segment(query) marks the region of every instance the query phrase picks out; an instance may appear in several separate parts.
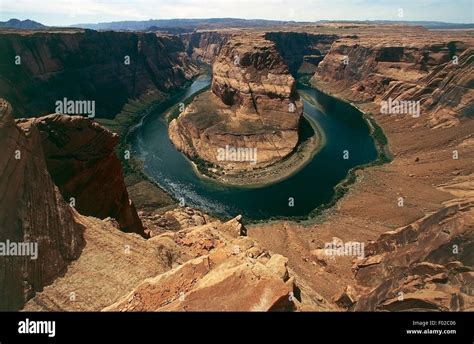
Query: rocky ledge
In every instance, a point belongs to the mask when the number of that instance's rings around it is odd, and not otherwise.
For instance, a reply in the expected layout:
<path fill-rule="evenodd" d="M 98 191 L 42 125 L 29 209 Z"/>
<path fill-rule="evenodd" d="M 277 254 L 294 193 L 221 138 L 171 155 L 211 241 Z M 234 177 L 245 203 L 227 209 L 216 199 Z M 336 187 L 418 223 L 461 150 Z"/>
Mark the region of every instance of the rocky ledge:
<path fill-rule="evenodd" d="M 297 147 L 299 135 L 298 134 L 303 108 L 295 87 L 296 83 L 275 47 L 274 43 L 267 40 L 260 34 L 241 34 L 232 38 L 221 50 L 213 66 L 213 76 L 211 90 L 200 95 L 182 112 L 178 118 L 171 121 L 169 128 L 170 139 L 176 147 L 193 160 L 204 166 L 207 171 L 216 175 L 227 176 L 270 166 L 288 157 Z"/>
<path fill-rule="evenodd" d="M 168 230 L 147 240 L 136 235 L 120 232 L 111 220 L 101 221 L 88 217 L 84 234 L 87 243 L 80 258 L 71 265 L 64 277 L 57 280 L 28 302 L 24 310 L 30 311 L 58 310 L 69 311 L 204 311 L 242 311 L 297 310 L 311 303 L 315 309 L 324 310 L 334 309 L 331 305 L 315 292 L 298 283 L 298 278 L 287 267 L 287 259 L 279 254 L 274 254 L 261 246 L 256 240 L 246 236 L 247 231 L 239 216 L 227 222 L 213 221 L 203 225 L 193 225 L 177 231 Z M 179 208 L 174 212 L 187 211 Z"/>

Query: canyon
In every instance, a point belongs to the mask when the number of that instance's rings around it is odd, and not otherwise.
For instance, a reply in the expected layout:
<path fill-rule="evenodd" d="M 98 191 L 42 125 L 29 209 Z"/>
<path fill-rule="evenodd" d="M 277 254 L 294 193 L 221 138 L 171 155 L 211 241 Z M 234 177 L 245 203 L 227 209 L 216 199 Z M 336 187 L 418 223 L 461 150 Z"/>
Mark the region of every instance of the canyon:
<path fill-rule="evenodd" d="M 162 98 L 163 94 L 179 87 L 192 78 L 198 71 L 185 52 L 184 42 L 176 36 L 126 32 L 98 32 L 91 30 L 69 29 L 60 29 L 47 31 L 15 31 L 7 30 L 0 35 L 0 48 L 2 52 L 0 63 L 0 93 L 11 102 L 16 117 L 28 117 L 55 113 L 55 102 L 65 97 L 72 100 L 84 100 L 95 101 L 97 118 L 114 118 L 130 100 L 145 95 L 158 99 Z"/>
<path fill-rule="evenodd" d="M 20 257 L 0 257 L 0 309 L 16 310 L 193 311 L 199 310 L 280 311 L 338 311 L 411 310 L 468 311 L 474 310 L 473 277 L 474 249 L 473 122 L 473 38 L 469 31 L 431 31 L 418 27 L 361 24 L 333 25 L 199 31 L 178 36 L 144 33 L 82 31 L 26 33 L 0 33 L 0 46 L 7 51 L 0 62 L 0 95 L 7 100 L 0 108 L 0 139 L 6 153 L 1 155 L 0 240 L 38 241 L 40 253 L 37 260 Z M 353 104 L 369 119 L 373 136 L 378 136 L 379 163 L 353 170 L 354 181 L 345 194 L 319 216 L 303 222 L 283 220 L 246 225 L 241 215 L 225 221 L 181 205 L 155 209 L 135 207 L 120 153 L 119 136 L 89 118 L 53 114 L 49 104 L 66 92 L 69 98 L 95 95 L 98 116 L 112 120 L 132 99 L 147 95 L 162 99 L 198 74 L 202 64 L 212 64 L 213 76 L 211 89 L 199 94 L 169 126 L 170 139 L 186 156 L 197 156 L 221 169 L 245 174 L 249 164 L 216 161 L 216 148 L 251 143 L 259 148 L 257 167 L 267 167 L 289 156 L 299 142 L 298 130 L 303 112 L 301 100 L 295 92 L 296 77 L 322 91 Z M 420 100 L 420 117 L 380 113 L 382 100 Z M 329 256 L 325 249 L 327 242 L 342 245 L 353 242 L 365 245 L 365 257 L 359 258 L 349 255 Z M 125 54 L 137 57 L 133 72 L 122 63 Z M 21 72 L 11 70 L 15 55 L 22 55 Z M 31 89 L 48 89 L 42 98 Z M 294 103 L 294 113 L 287 110 Z"/>

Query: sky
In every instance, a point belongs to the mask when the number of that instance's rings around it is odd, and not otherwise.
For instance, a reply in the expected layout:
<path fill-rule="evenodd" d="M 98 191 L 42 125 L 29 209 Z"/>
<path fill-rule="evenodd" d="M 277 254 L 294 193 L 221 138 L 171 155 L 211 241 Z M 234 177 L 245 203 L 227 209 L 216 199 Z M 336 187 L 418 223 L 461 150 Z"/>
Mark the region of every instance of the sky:
<path fill-rule="evenodd" d="M 226 17 L 252 19 L 264 19 L 306 21 L 329 20 L 415 20 L 438 21 L 457 23 L 474 23 L 474 0 L 0 0 L 0 21 L 5 21 L 12 18 L 34 20 L 50 26 L 63 26 L 81 23 L 92 23 L 129 20 L 165 19 L 178 18 L 219 18 Z"/>

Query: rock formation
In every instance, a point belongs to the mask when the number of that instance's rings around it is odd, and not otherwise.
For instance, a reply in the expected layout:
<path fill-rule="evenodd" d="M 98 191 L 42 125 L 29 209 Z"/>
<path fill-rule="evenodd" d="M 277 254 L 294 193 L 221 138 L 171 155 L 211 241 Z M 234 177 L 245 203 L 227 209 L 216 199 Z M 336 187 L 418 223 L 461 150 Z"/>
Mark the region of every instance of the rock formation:
<path fill-rule="evenodd" d="M 289 68 L 290 72 L 294 75 L 303 74 L 314 74 L 319 63 L 329 51 L 333 43 L 338 37 L 336 34 L 315 34 L 306 32 L 284 31 L 275 31 L 264 34 L 266 39 L 275 42 L 276 48 Z"/>
<path fill-rule="evenodd" d="M 421 103 L 418 116 L 423 116 L 425 125 L 434 128 L 452 126 L 458 124 L 459 118 L 472 114 L 474 110 L 474 92 L 472 85 L 474 66 L 473 50 L 466 41 L 452 41 L 448 38 L 442 38 L 435 41 L 427 41 L 409 35 L 401 38 L 402 42 L 392 42 L 382 38 L 343 38 L 334 43 L 326 57 L 319 65 L 313 80 L 315 84 L 330 83 L 334 89 L 343 90 L 347 93 L 351 92 L 351 97 L 357 101 L 373 102 L 378 106 L 381 113 L 381 101 L 413 101 Z"/>
<path fill-rule="evenodd" d="M 191 217 L 186 221 L 177 210 L 161 218 L 178 221 L 175 228 L 167 222 L 161 228 L 162 233 L 148 240 L 133 233 L 123 233 L 118 222 L 109 217 L 102 220 L 81 215 L 69 204 L 65 202 L 60 192 L 74 194 L 77 198 L 76 208 L 80 211 L 102 211 L 108 206 L 119 206 L 113 196 L 121 196 L 111 187 L 123 185 L 121 170 L 113 168 L 116 157 L 112 151 L 117 137 L 87 118 L 56 115 L 15 122 L 11 116 L 11 106 L 2 101 L 1 123 L 2 139 L 7 150 L 2 163 L 2 175 L 0 187 L 4 196 L 0 207 L 1 241 L 38 243 L 37 260 L 26 257 L 0 257 L 2 309 L 15 310 L 23 307 L 27 310 L 99 310 L 105 307 L 110 310 L 122 309 L 122 299 L 146 290 L 141 299 L 143 304 L 134 302 L 126 309 L 157 310 L 175 309 L 188 310 L 294 310 L 299 306 L 300 297 L 294 279 L 287 270 L 285 257 L 269 253 L 253 239 L 246 237 L 246 230 L 239 217 L 225 223 L 213 220 L 188 209 L 182 211 Z M 160 280 L 159 288 L 164 288 L 165 294 L 155 295 L 153 286 L 149 291 L 147 282 Z M 229 287 L 242 291 L 233 298 L 228 297 Z M 207 301 L 208 292 L 218 298 L 214 304 Z M 178 232 L 169 231 L 171 226 Z M 84 196 L 80 191 L 88 191 Z M 52 181 L 58 182 L 59 188 Z"/>
<path fill-rule="evenodd" d="M 219 54 L 222 48 L 232 36 L 232 31 L 196 31 L 189 34 L 183 34 L 182 36 L 186 49 L 187 54 L 191 57 L 192 60 L 208 64 L 212 64 Z"/>
<path fill-rule="evenodd" d="M 171 122 L 169 128 L 170 138 L 176 147 L 194 160 L 202 160 L 225 170 L 247 170 L 270 165 L 288 156 L 298 143 L 298 131 L 302 109 L 302 104 L 296 92 L 294 80 L 272 42 L 266 40 L 260 35 L 241 35 L 235 37 L 224 46 L 213 66 L 212 92 L 207 92 L 197 97 L 193 103 L 176 119 Z M 235 149 L 251 150 L 256 153 L 255 160 L 227 157 L 228 147 Z"/>
<path fill-rule="evenodd" d="M 382 140 L 391 159 L 389 164 L 367 167 L 355 173 L 356 181 L 346 195 L 330 211 L 326 212 L 322 223 L 303 225 L 288 221 L 249 228 L 249 234 L 271 250 L 287 257 L 289 268 L 326 299 L 331 299 L 342 310 L 370 311 L 375 310 L 464 310 L 472 310 L 472 232 L 473 224 L 472 210 L 474 170 L 472 163 L 474 156 L 472 109 L 473 84 L 472 35 L 461 31 L 431 32 L 421 28 L 398 26 L 360 26 L 344 29 L 345 35 L 334 42 L 329 51 L 320 63 L 312 81 L 318 89 L 354 104 L 381 127 L 374 129 L 374 137 Z M 330 256 L 325 253 L 325 244 L 333 242 L 365 244 L 365 259 L 354 261 L 354 255 Z M 381 102 L 391 100 L 420 100 L 420 117 L 411 114 L 381 113 Z"/>
<path fill-rule="evenodd" d="M 186 247 L 190 254 L 196 257 L 165 273 L 143 281 L 130 294 L 104 310 L 113 311 L 207 311 L 213 310 L 226 311 L 251 311 L 292 310 L 296 307 L 292 298 L 294 287 L 294 279 L 289 276 L 286 265 L 286 259 L 279 255 L 272 255 L 264 249 L 253 239 L 240 235 L 243 229 L 238 218 L 221 225 L 214 223 L 205 226 L 179 231 L 171 236 L 177 244 Z M 151 239 L 160 240 L 160 236 Z M 237 293 L 228 293 L 235 289 Z"/>
<path fill-rule="evenodd" d="M 146 233 L 151 237 L 161 234 L 167 231 L 176 231 L 190 227 L 200 226 L 208 223 L 212 221 L 212 218 L 208 215 L 196 209 L 188 207 L 179 207 L 163 212 L 158 209 L 153 211 L 148 211 L 144 210 L 139 212 L 139 216 L 143 223 Z"/>
<path fill-rule="evenodd" d="M 54 183 L 58 186 L 65 200 L 70 203 L 83 215 L 92 216 L 102 219 L 109 217 L 116 219 L 123 231 L 145 235 L 142 225 L 135 208 L 129 197 L 124 181 L 121 164 L 115 153 L 115 147 L 118 142 L 118 135 L 111 132 L 89 119 L 78 116 L 56 115 L 50 115 L 44 117 L 19 121 L 20 126 L 26 128 L 35 127 L 40 131 L 47 167 Z"/>
<path fill-rule="evenodd" d="M 354 309 L 368 311 L 380 310 L 403 311 L 429 310 L 444 311 L 461 311 L 474 309 L 474 297 L 472 287 L 473 280 L 474 246 L 474 200 L 460 199 L 448 203 L 444 208 L 405 227 L 382 234 L 378 240 L 370 243 L 366 246 L 367 257 L 355 262 L 356 277 L 360 284 L 371 291 L 359 300 Z"/>
<path fill-rule="evenodd" d="M 48 172 L 43 153 L 41 136 L 36 127 L 18 126 L 13 119 L 10 104 L 0 100 L 3 105 L 0 109 L 0 140 L 3 150 L 0 159 L 0 241 L 3 245 L 25 243 L 37 245 L 36 259 L 31 255 L 23 256 L 5 255 L 0 256 L 0 310 L 15 310 L 21 308 L 25 302 L 46 285 L 52 282 L 60 274 L 65 272 L 70 262 L 78 258 L 85 244 L 83 237 L 84 226 L 80 222 L 78 213 L 64 201 L 59 190 L 54 184 Z"/>
<path fill-rule="evenodd" d="M 473 311 L 474 196 L 473 192 L 474 124 L 472 120 L 473 76 L 472 37 L 462 32 L 431 32 L 418 28 L 357 25 L 349 27 L 314 28 L 309 36 L 286 33 L 237 33 L 225 45 L 217 33 L 198 34 L 187 42 L 187 52 L 203 62 L 214 63 L 212 91 L 200 95 L 170 126 L 170 136 L 174 144 L 188 155 L 230 171 L 250 168 L 241 164 L 216 161 L 216 149 L 231 145 L 258 148 L 258 167 L 276 163 L 296 145 L 301 108 L 285 63 L 294 71 L 312 70 L 304 61 L 311 58 L 314 66 L 323 56 L 312 82 L 323 90 L 354 103 L 376 121 L 386 135 L 392 163 L 357 170 L 353 187 L 324 218 L 323 222 L 304 224 L 287 221 L 244 227 L 239 217 L 224 223 L 189 208 L 140 212 L 150 239 L 119 230 L 136 221 L 113 150 L 117 137 L 84 118 L 54 116 L 14 122 L 9 104 L 0 105 L 0 137 L 5 151 L 0 158 L 0 240 L 38 242 L 38 260 L 27 257 L 0 257 L 0 309 L 23 309 L 40 311 L 51 310 L 163 311 L 170 310 L 346 310 L 365 311 L 384 310 Z M 381 114 L 381 101 L 396 100 L 420 100 L 420 117 Z M 323 247 L 329 242 L 365 244 L 365 257 L 329 256 Z M 61 43 L 55 49 L 84 44 L 78 37 L 97 37 L 98 32 L 58 33 Z M 35 67 L 39 78 L 49 78 L 55 70 L 54 59 L 46 59 Z M 10 54 L 21 45 L 8 35 L 0 40 Z M 83 202 L 76 210 L 62 199 L 76 193 Z M 163 80 L 172 80 L 178 74 L 160 71 L 150 74 L 137 66 L 146 75 L 166 75 Z M 91 209 L 85 190 L 103 205 Z M 103 220 L 78 214 L 86 211 L 95 216 L 108 217 Z M 137 34 L 120 33 L 134 42 Z M 139 89 L 149 89 L 146 76 Z M 99 33 L 111 39 L 119 33 Z M 24 85 L 20 73 L 14 85 Z M 57 40 L 47 41 L 47 46 L 57 45 Z M 288 53 L 288 47 L 304 47 Z M 41 57 L 48 49 L 36 49 Z M 295 103 L 294 113 L 285 109 Z M 145 36 L 155 43 L 156 36 Z M 97 192 L 107 188 L 107 195 Z M 115 178 L 106 175 L 113 170 Z"/>
<path fill-rule="evenodd" d="M 293 310 L 299 308 L 301 297 L 295 279 L 287 269 L 287 262 L 284 257 L 270 253 L 259 245 L 255 240 L 245 236 L 246 230 L 241 223 L 238 217 L 227 222 L 213 221 L 205 225 L 193 226 L 175 232 L 169 231 L 146 240 L 133 234 L 120 233 L 111 223 L 97 227 L 97 219 L 89 218 L 85 235 L 87 243 L 81 256 L 62 278 L 56 281 L 27 303 L 25 310 L 41 311 L 54 309 L 59 310 L 155 311 L 184 310 L 188 311 L 209 310 L 219 311 L 228 310 Z M 327 302 L 321 299 L 321 309 L 331 309 Z M 74 292 L 74 298 L 64 297 Z M 229 290 L 239 291 L 229 294 Z"/>

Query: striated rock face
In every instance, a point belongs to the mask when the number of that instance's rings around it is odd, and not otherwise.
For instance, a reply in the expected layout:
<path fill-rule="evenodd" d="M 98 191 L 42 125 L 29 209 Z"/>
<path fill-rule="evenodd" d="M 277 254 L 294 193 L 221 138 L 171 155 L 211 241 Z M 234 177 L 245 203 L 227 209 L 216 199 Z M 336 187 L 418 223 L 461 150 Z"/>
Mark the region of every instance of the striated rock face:
<path fill-rule="evenodd" d="M 442 209 L 419 220 L 412 224 L 384 234 L 376 241 L 369 244 L 366 249 L 368 257 L 356 262 L 355 266 L 357 282 L 372 291 L 360 298 L 354 309 L 364 311 L 384 310 L 397 311 L 435 310 L 440 311 L 465 311 L 474 309 L 474 296 L 472 292 L 474 253 L 474 203 L 467 199 L 459 199 L 450 202 Z"/>
<path fill-rule="evenodd" d="M 290 32 L 280 31 L 278 32 L 269 32 L 265 34 L 265 39 L 275 42 L 276 48 L 288 66 L 290 71 L 293 75 L 300 74 L 313 74 L 316 70 L 317 65 L 325 56 L 330 49 L 332 44 L 338 37 L 336 34 L 316 34 L 304 32 Z"/>
<path fill-rule="evenodd" d="M 54 182 L 59 188 L 64 198 L 68 202 L 72 201 L 75 208 L 82 214 L 102 218 L 111 217 L 117 220 L 122 230 L 126 232 L 134 232 L 145 236 L 143 227 L 135 208 L 128 195 L 122 172 L 121 164 L 117 157 L 114 149 L 118 142 L 118 135 L 111 132 L 94 122 L 80 116 L 51 115 L 29 120 L 19 121 L 19 125 L 24 128 L 34 127 L 39 130 L 47 167 Z"/>
<path fill-rule="evenodd" d="M 190 34 L 183 34 L 181 37 L 185 45 L 187 54 L 193 59 L 191 60 L 202 62 L 208 64 L 212 64 L 219 54 L 222 48 L 232 36 L 232 33 L 223 31 L 197 31 Z"/>
<path fill-rule="evenodd" d="M 460 118 L 472 115 L 474 95 L 473 85 L 474 81 L 474 62 L 473 51 L 468 42 L 458 41 L 450 41 L 449 37 L 439 38 L 433 41 L 427 32 L 424 39 L 411 37 L 401 38 L 401 42 L 395 42 L 382 38 L 346 38 L 336 41 L 325 58 L 319 65 L 313 80 L 314 84 L 330 83 L 333 91 L 344 90 L 345 96 L 356 101 L 371 101 L 378 107 L 377 112 L 381 111 L 381 101 L 416 101 L 420 103 L 420 110 L 418 116 L 422 116 L 424 125 L 433 128 L 443 128 L 457 125 Z"/>
<path fill-rule="evenodd" d="M 113 118 L 130 98 L 137 98 L 142 95 L 165 92 L 182 85 L 193 77 L 198 71 L 187 55 L 182 41 L 175 36 L 148 33 L 80 31 L 75 29 L 35 33 L 0 33 L 0 49 L 2 53 L 0 68 L 0 94 L 11 102 L 15 110 L 15 117 L 27 117 L 33 115 L 55 113 L 55 102 L 66 97 L 70 100 L 95 100 L 96 117 Z M 15 64 L 17 56 L 22 64 Z"/>
<path fill-rule="evenodd" d="M 224 46 L 213 66 L 212 92 L 202 94 L 176 119 L 171 122 L 169 128 L 170 138 L 177 148 L 189 156 L 214 164 L 226 170 L 242 170 L 271 165 L 289 155 L 298 143 L 298 129 L 303 107 L 295 88 L 295 81 L 272 42 L 264 39 L 260 34 L 236 36 Z M 250 149 L 256 152 L 256 161 L 226 159 L 227 155 L 220 155 L 226 147 Z"/>
<path fill-rule="evenodd" d="M 7 103 L 0 100 L 0 136 L 0 140 L 3 151 L 0 157 L 0 241 L 4 245 L 8 241 L 15 243 L 28 243 L 37 245 L 36 259 L 32 256 L 0 256 L 0 310 L 17 310 L 38 291 L 51 282 L 60 274 L 65 272 L 69 263 L 80 256 L 84 244 L 83 235 L 84 227 L 79 220 L 79 216 L 63 199 L 60 192 L 53 182 L 48 172 L 44 157 L 40 132 L 36 127 L 19 126 L 13 121 L 11 108 Z"/>

